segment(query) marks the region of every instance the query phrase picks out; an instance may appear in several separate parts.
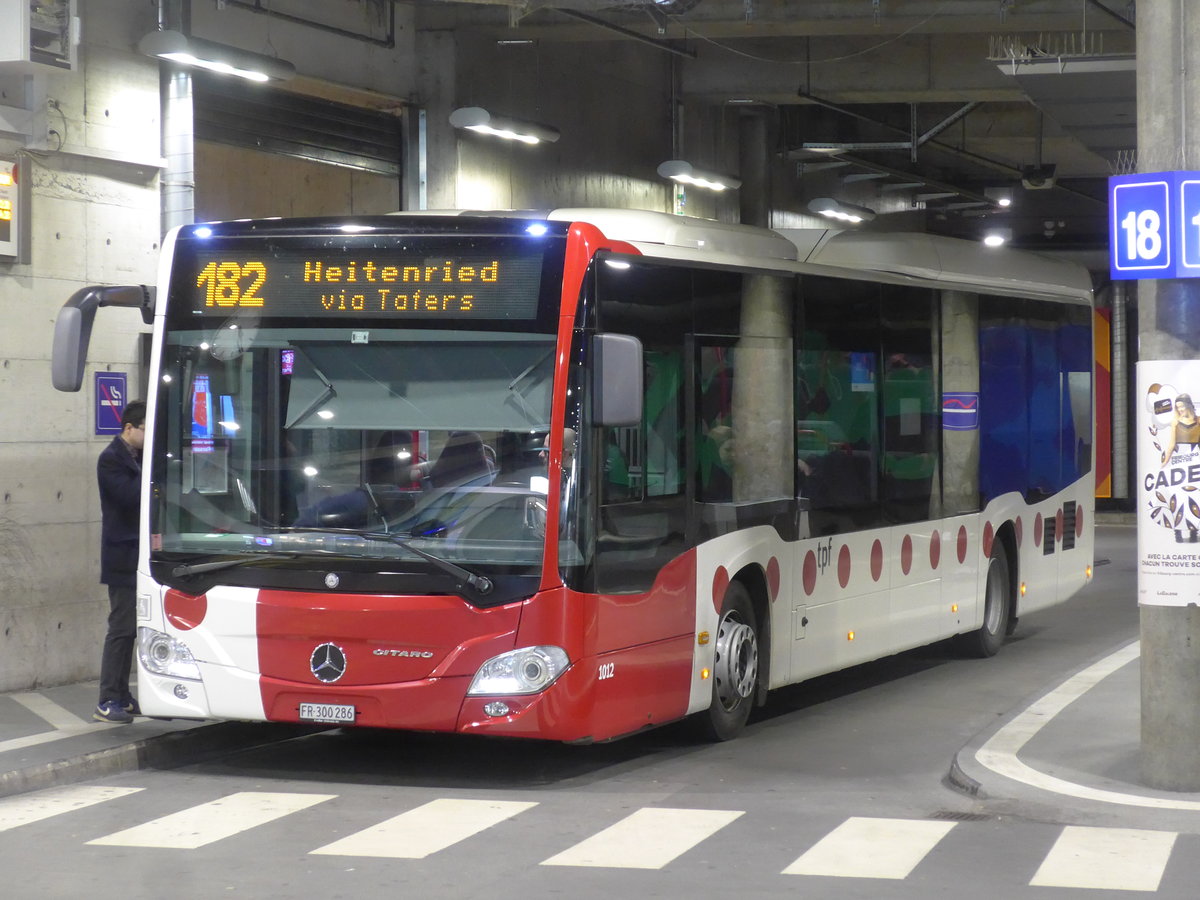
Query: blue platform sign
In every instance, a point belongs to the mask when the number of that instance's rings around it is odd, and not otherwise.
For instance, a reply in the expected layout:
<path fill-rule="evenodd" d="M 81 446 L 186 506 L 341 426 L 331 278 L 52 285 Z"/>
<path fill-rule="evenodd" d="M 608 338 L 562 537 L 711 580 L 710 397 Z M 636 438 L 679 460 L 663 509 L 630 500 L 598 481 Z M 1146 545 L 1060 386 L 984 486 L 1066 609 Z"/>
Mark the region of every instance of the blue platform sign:
<path fill-rule="evenodd" d="M 121 419 L 127 401 L 126 382 L 126 374 L 119 372 L 95 372 L 95 435 L 114 435 L 122 432 Z"/>
<path fill-rule="evenodd" d="M 1115 280 L 1150 278 L 1160 279 L 1200 277 L 1200 171 L 1171 171 L 1110 177 L 1109 182 L 1109 211 L 1110 275 Z"/>
<path fill-rule="evenodd" d="M 978 429 L 979 413 L 979 392 L 944 392 L 942 396 L 942 414 L 943 430 L 966 431 Z"/>

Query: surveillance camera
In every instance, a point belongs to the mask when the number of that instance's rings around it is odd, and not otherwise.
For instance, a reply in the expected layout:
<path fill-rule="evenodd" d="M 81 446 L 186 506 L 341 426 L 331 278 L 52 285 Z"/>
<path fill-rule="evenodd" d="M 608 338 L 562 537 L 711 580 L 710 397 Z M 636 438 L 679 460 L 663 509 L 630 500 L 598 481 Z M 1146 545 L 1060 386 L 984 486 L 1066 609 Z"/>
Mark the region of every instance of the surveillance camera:
<path fill-rule="evenodd" d="M 1028 190 L 1037 190 L 1053 188 L 1055 184 L 1055 165 L 1049 165 L 1024 167 L 1022 171 L 1022 186 Z"/>

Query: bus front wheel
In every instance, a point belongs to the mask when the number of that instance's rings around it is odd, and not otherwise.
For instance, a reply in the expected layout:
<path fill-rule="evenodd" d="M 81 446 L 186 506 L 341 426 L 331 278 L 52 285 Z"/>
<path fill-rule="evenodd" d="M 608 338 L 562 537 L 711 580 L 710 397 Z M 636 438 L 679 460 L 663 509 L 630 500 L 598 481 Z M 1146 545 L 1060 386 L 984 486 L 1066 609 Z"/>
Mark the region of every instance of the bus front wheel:
<path fill-rule="evenodd" d="M 965 655 L 981 658 L 995 656 L 1009 631 L 1010 618 L 1012 614 L 1012 596 L 1011 577 L 1005 545 L 996 540 L 988 564 L 985 589 L 985 599 L 983 624 L 975 631 L 960 635 L 956 639 L 959 650 Z"/>
<path fill-rule="evenodd" d="M 749 594 L 743 585 L 735 581 L 727 589 L 717 629 L 715 655 L 712 672 L 713 690 L 710 708 L 699 716 L 703 733 L 709 740 L 724 741 L 735 738 L 744 728 L 753 704 L 757 688 L 759 668 L 759 654 L 757 622 Z"/>

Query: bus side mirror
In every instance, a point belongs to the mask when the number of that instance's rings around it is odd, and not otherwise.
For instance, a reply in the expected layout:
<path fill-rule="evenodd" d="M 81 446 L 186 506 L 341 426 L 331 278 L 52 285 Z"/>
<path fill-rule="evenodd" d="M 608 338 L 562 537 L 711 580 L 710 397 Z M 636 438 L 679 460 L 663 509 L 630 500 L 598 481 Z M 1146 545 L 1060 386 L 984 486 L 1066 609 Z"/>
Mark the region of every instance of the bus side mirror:
<path fill-rule="evenodd" d="M 594 364 L 593 375 L 593 424 L 603 427 L 635 426 L 640 424 L 643 416 L 643 363 L 641 340 L 629 335 L 600 333 L 593 337 Z"/>
<path fill-rule="evenodd" d="M 88 347 L 96 310 L 103 306 L 121 306 L 141 309 L 143 322 L 151 325 L 153 318 L 155 288 L 138 285 L 134 286 L 87 287 L 76 291 L 63 306 L 55 322 L 52 355 L 52 384 L 58 391 L 77 392 L 82 384 Z"/>

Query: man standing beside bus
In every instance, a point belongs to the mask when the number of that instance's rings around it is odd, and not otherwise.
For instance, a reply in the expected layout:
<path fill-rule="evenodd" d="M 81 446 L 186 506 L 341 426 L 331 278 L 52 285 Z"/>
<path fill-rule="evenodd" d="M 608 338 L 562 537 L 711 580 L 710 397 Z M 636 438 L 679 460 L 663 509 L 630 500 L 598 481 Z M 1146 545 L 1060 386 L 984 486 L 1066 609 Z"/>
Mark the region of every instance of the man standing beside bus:
<path fill-rule="evenodd" d="M 142 448 L 144 444 L 146 407 L 144 401 L 136 400 L 129 403 L 122 412 L 121 431 L 101 453 L 96 464 L 102 512 L 101 582 L 108 586 L 110 610 L 101 661 L 99 701 L 92 718 L 104 722 L 128 724 L 141 712 L 129 686 L 135 637 L 136 615 L 136 572 L 138 553 Z"/>

